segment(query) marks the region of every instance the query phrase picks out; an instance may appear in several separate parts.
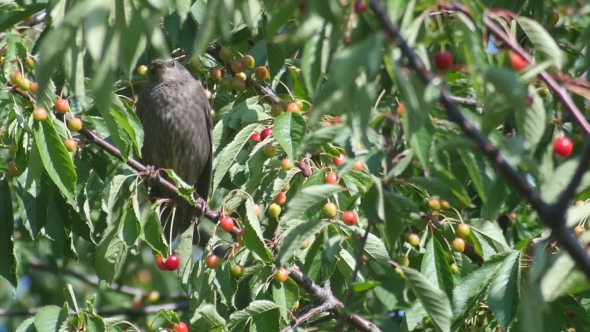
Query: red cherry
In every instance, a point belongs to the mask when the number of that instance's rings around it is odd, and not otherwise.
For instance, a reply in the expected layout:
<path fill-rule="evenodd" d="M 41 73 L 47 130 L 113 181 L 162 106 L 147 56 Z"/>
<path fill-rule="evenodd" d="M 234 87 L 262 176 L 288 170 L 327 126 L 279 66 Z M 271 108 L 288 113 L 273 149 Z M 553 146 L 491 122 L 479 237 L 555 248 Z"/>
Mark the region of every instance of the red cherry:
<path fill-rule="evenodd" d="M 297 103 L 293 102 L 287 105 L 286 110 L 288 112 L 296 113 L 300 113 L 300 107 Z"/>
<path fill-rule="evenodd" d="M 261 141 L 262 140 L 264 140 L 272 134 L 272 128 L 265 128 L 260 134 Z"/>
<path fill-rule="evenodd" d="M 528 106 L 532 106 L 533 102 L 533 98 L 530 96 L 526 96 L 526 102 Z"/>
<path fill-rule="evenodd" d="M 274 200 L 274 204 L 275 203 L 280 206 L 283 206 L 286 202 L 287 199 L 286 194 L 285 192 L 279 192 L 279 193 Z"/>
<path fill-rule="evenodd" d="M 70 108 L 69 109 L 69 104 L 67 99 L 58 99 L 55 104 L 55 107 L 56 111 L 60 114 L 64 114 L 68 112 Z"/>
<path fill-rule="evenodd" d="M 260 142 L 261 140 L 260 134 L 258 133 L 253 133 L 250 137 L 250 139 L 251 141 Z"/>
<path fill-rule="evenodd" d="M 366 10 L 366 6 L 364 2 L 361 0 L 356 0 L 354 6 L 354 8 L 356 13 L 361 13 L 365 11 Z"/>
<path fill-rule="evenodd" d="M 354 164 L 353 169 L 359 171 L 363 171 L 364 167 L 364 165 L 362 161 L 358 161 Z"/>
<path fill-rule="evenodd" d="M 441 53 L 436 53 L 434 57 L 434 65 L 437 70 L 446 71 L 450 68 L 453 62 L 453 60 L 452 56 L 450 52 L 439 52 Z"/>
<path fill-rule="evenodd" d="M 225 231 L 229 233 L 230 232 L 233 230 L 235 224 L 233 218 L 232 218 L 228 216 L 224 216 L 226 217 L 222 217 L 219 222 L 220 227 Z"/>
<path fill-rule="evenodd" d="M 571 140 L 567 137 L 562 137 L 557 139 L 556 139 L 553 144 L 553 149 L 555 154 L 560 156 L 563 157 L 567 157 L 572 153 L 573 149 L 573 144 Z"/>
<path fill-rule="evenodd" d="M 342 215 L 342 221 L 347 225 L 352 226 L 356 224 L 357 222 L 357 218 L 356 214 L 352 211 L 345 211 Z"/>
<path fill-rule="evenodd" d="M 514 70 L 518 72 L 522 70 L 528 65 L 524 58 L 523 58 L 519 55 L 515 53 L 511 53 L 509 57 L 510 62 L 511 66 Z"/>
<path fill-rule="evenodd" d="M 189 330 L 187 326 L 184 322 L 180 322 L 179 324 L 175 324 L 172 329 L 177 332 L 189 332 Z"/>
<path fill-rule="evenodd" d="M 208 268 L 215 269 L 219 267 L 220 263 L 220 258 L 216 255 L 212 254 L 212 255 L 207 256 L 205 262 Z"/>
<path fill-rule="evenodd" d="M 332 119 L 331 123 L 334 124 L 340 124 L 341 122 L 340 118 L 338 117 L 340 116 L 334 116 Z"/>
<path fill-rule="evenodd" d="M 162 256 L 161 255 L 157 255 L 156 258 L 156 264 L 159 269 L 163 271 L 166 271 L 167 269 Z"/>
<path fill-rule="evenodd" d="M 333 163 L 337 166 L 339 166 L 345 159 L 345 158 L 344 154 L 340 154 L 340 157 L 333 157 Z"/>
<path fill-rule="evenodd" d="M 336 173 L 331 172 L 326 175 L 326 177 L 325 182 L 329 184 L 338 184 L 340 180 L 340 179 Z"/>
<path fill-rule="evenodd" d="M 175 255 L 170 255 L 172 256 L 169 256 L 165 263 L 166 269 L 170 271 L 173 271 L 179 268 L 180 261 L 179 257 Z"/>

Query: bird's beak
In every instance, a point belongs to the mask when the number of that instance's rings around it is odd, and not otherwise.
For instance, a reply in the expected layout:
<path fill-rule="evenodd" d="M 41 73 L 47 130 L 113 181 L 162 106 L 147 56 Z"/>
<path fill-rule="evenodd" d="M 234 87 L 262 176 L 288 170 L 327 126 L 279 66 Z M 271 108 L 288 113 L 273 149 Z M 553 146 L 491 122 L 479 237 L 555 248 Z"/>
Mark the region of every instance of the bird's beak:
<path fill-rule="evenodd" d="M 165 67 L 165 65 L 164 61 L 157 59 L 158 60 L 153 60 L 151 64 L 151 72 L 154 78 L 158 78 L 162 76 L 162 73 Z"/>

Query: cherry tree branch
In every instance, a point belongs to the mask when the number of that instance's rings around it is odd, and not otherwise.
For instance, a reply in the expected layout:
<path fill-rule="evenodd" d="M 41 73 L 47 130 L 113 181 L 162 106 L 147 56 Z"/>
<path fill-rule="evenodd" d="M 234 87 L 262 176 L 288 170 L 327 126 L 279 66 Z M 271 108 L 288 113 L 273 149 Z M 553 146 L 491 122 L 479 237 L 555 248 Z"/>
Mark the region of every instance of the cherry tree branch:
<path fill-rule="evenodd" d="M 304 288 L 317 303 L 321 303 L 321 305 L 313 309 L 308 312 L 309 315 L 305 314 L 299 317 L 294 324 L 291 325 L 282 330 L 282 332 L 288 331 L 294 327 L 308 320 L 314 315 L 324 311 L 329 311 L 345 307 L 333 294 L 329 287 L 328 281 L 324 287 L 318 285 L 306 275 L 302 273 L 296 265 L 293 265 L 289 270 L 290 276 L 300 287 Z M 360 331 L 367 332 L 377 332 L 381 331 L 375 324 L 357 315 L 351 314 L 341 313 L 344 317 L 346 319 Z"/>
<path fill-rule="evenodd" d="M 585 251 L 565 226 L 565 210 L 557 211 L 548 205 L 531 186 L 523 176 L 513 169 L 497 148 L 490 143 L 463 115 L 456 105 L 451 99 L 446 89 L 442 89 L 440 95 L 440 101 L 446 110 L 450 120 L 457 124 L 464 134 L 475 142 L 483 154 L 489 158 L 494 166 L 522 196 L 526 198 L 531 206 L 535 209 L 539 217 L 546 225 L 552 229 L 554 235 L 580 268 L 590 281 L 590 259 Z M 400 34 L 398 29 L 391 20 L 385 7 L 379 0 L 370 0 L 370 6 L 375 15 L 391 38 L 392 42 L 401 50 L 402 54 L 408 61 L 408 66 L 418 74 L 423 81 L 427 83 L 440 82 L 440 79 L 427 69 L 421 59 L 410 47 Z M 569 103 L 569 99 L 549 76 L 546 83 L 558 92 L 558 96 L 576 117 L 575 106 Z M 531 59 L 528 54 L 519 48 L 518 53 L 531 63 Z M 494 34 L 498 29 L 490 29 Z"/>

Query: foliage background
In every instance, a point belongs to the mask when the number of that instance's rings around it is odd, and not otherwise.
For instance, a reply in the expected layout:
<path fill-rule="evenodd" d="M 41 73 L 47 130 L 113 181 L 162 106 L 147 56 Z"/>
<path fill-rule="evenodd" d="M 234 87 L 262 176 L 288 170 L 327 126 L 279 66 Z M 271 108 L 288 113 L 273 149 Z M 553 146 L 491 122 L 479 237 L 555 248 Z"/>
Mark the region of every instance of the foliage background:
<path fill-rule="evenodd" d="M 395 39 L 371 9 L 357 12 L 354 1 L 324 1 L 274 0 L 78 1 L 53 0 L 46 2 L 0 1 L 4 89 L 0 99 L 1 171 L 7 173 L 12 159 L 21 175 L 0 180 L 0 307 L 9 309 L 0 321 L 8 331 L 51 330 L 65 322 L 64 310 L 77 309 L 73 324 L 91 331 L 126 328 L 123 318 L 146 331 L 159 311 L 160 318 L 150 328 L 169 327 L 180 318 L 197 329 L 278 331 L 291 323 L 290 312 L 299 300 L 297 317 L 312 312 L 301 324 L 330 330 L 343 318 L 325 303 L 353 315 L 347 328 L 362 327 L 353 317 L 370 320 L 383 331 L 466 330 L 553 331 L 571 329 L 583 332 L 589 321 L 587 268 L 554 245 L 555 238 L 568 249 L 590 241 L 588 232 L 575 241 L 553 228 L 587 226 L 589 177 L 582 176 L 589 153 L 581 143 L 590 132 L 583 115 L 590 88 L 580 76 L 590 68 L 588 40 L 589 5 L 575 1 L 463 1 L 464 12 L 450 4 L 439 8 L 436 1 L 387 1 L 387 14 L 416 54 L 409 54 L 390 40 Z M 202 59 L 202 68 L 190 67 L 194 75 L 213 93 L 215 162 L 211 207 L 233 214 L 244 231 L 245 247 L 215 271 L 205 269 L 201 253 L 210 253 L 218 242 L 235 249 L 235 234 L 225 234 L 206 219 L 200 226 L 209 239 L 193 249 L 188 231 L 172 246 L 183 261 L 178 273 L 163 273 L 154 266 L 154 253 L 167 254 L 169 240 L 162 238 L 158 220 L 141 198 L 144 190 L 132 167 L 116 160 L 84 136 L 70 132 L 56 113 L 46 122 L 32 121 L 31 112 L 36 106 L 51 110 L 58 95 L 70 96 L 71 115 L 83 118 L 84 126 L 118 148 L 124 160 L 138 158 L 144 135 L 133 109 L 133 98 L 146 81 L 135 70 L 155 57 L 171 55 Z M 235 56 L 250 54 L 270 71 L 270 80 L 261 83 L 250 78 L 244 93 L 226 89 L 209 77 L 210 67 L 228 68 L 219 58 L 220 46 L 230 46 Z M 505 165 L 490 157 L 489 150 L 472 142 L 440 99 L 448 90 L 464 116 L 501 152 Z M 411 62 L 420 58 L 431 71 L 433 54 L 449 49 L 457 66 L 427 85 Z M 35 97 L 11 86 L 9 77 L 30 56 L 36 67 L 25 75 L 40 85 Z M 340 212 L 353 209 L 360 218 L 356 227 L 327 221 L 321 209 L 327 200 L 337 203 Z M 288 202 L 280 218 L 254 214 L 253 202 L 266 209 L 289 182 Z M 522 47 L 534 57 L 536 63 L 519 74 L 510 69 L 507 51 Z M 473 228 L 463 255 L 450 249 L 458 222 L 466 222 Z M 552 215 L 534 204 L 536 195 L 547 204 L 559 203 L 573 181 L 578 187 L 566 202 L 572 204 Z M 565 135 L 577 143 L 573 155 L 567 159 L 554 157 L 552 141 Z M 271 104 L 302 100 L 302 113 L 271 114 Z M 284 158 L 307 162 L 313 173 L 306 179 L 300 169 L 282 170 L 279 162 Z M 279 264 L 291 268 L 291 277 L 284 285 L 270 279 Z M 247 141 L 251 134 L 272 126 L 273 136 L 257 145 Z M 72 136 L 84 143 L 76 153 L 67 153 L 62 141 Z M 427 202 L 432 198 L 447 200 L 453 209 L 434 212 Z M 326 172 L 336 171 L 342 180 L 338 186 L 323 184 Z M 229 271 L 237 262 L 246 266 L 246 276 L 236 280 Z M 412 248 L 404 239 L 409 232 L 421 235 L 421 245 Z M 400 256 L 410 257 L 403 278 L 395 270 Z M 550 74 L 572 97 L 538 78 Z M 322 286 L 332 297 L 318 297 L 306 281 Z M 23 324 L 22 308 L 43 308 Z M 489 21 L 509 38 L 491 38 Z M 550 9 L 561 14 L 556 25 L 547 24 Z M 274 158 L 263 157 L 265 144 L 278 149 Z M 337 168 L 331 159 L 343 152 L 348 158 Z M 506 166 L 524 182 L 506 180 Z M 362 171 L 352 169 L 357 160 L 365 163 Z M 403 103 L 405 114 L 397 117 L 395 109 Z M 299 249 L 306 239 L 312 244 L 304 250 Z M 451 273 L 451 264 L 457 264 L 459 274 Z M 113 282 L 130 288 L 107 287 Z M 134 300 L 143 302 L 133 310 Z M 404 316 L 391 315 L 403 309 Z"/>

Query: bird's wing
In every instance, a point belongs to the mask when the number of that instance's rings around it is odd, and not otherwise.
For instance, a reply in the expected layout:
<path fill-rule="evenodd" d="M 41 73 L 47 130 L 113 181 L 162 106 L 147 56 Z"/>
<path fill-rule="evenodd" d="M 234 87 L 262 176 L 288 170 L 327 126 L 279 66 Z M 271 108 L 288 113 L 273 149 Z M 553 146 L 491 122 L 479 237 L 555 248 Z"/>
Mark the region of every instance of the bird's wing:
<path fill-rule="evenodd" d="M 207 100 L 207 105 L 204 110 L 206 115 L 207 133 L 208 143 L 210 147 L 208 159 L 202 172 L 200 176 L 195 184 L 195 188 L 197 192 L 204 200 L 208 200 L 209 191 L 211 186 L 213 169 L 212 168 L 213 157 L 212 136 L 212 126 L 213 128 L 211 113 L 211 108 Z"/>

